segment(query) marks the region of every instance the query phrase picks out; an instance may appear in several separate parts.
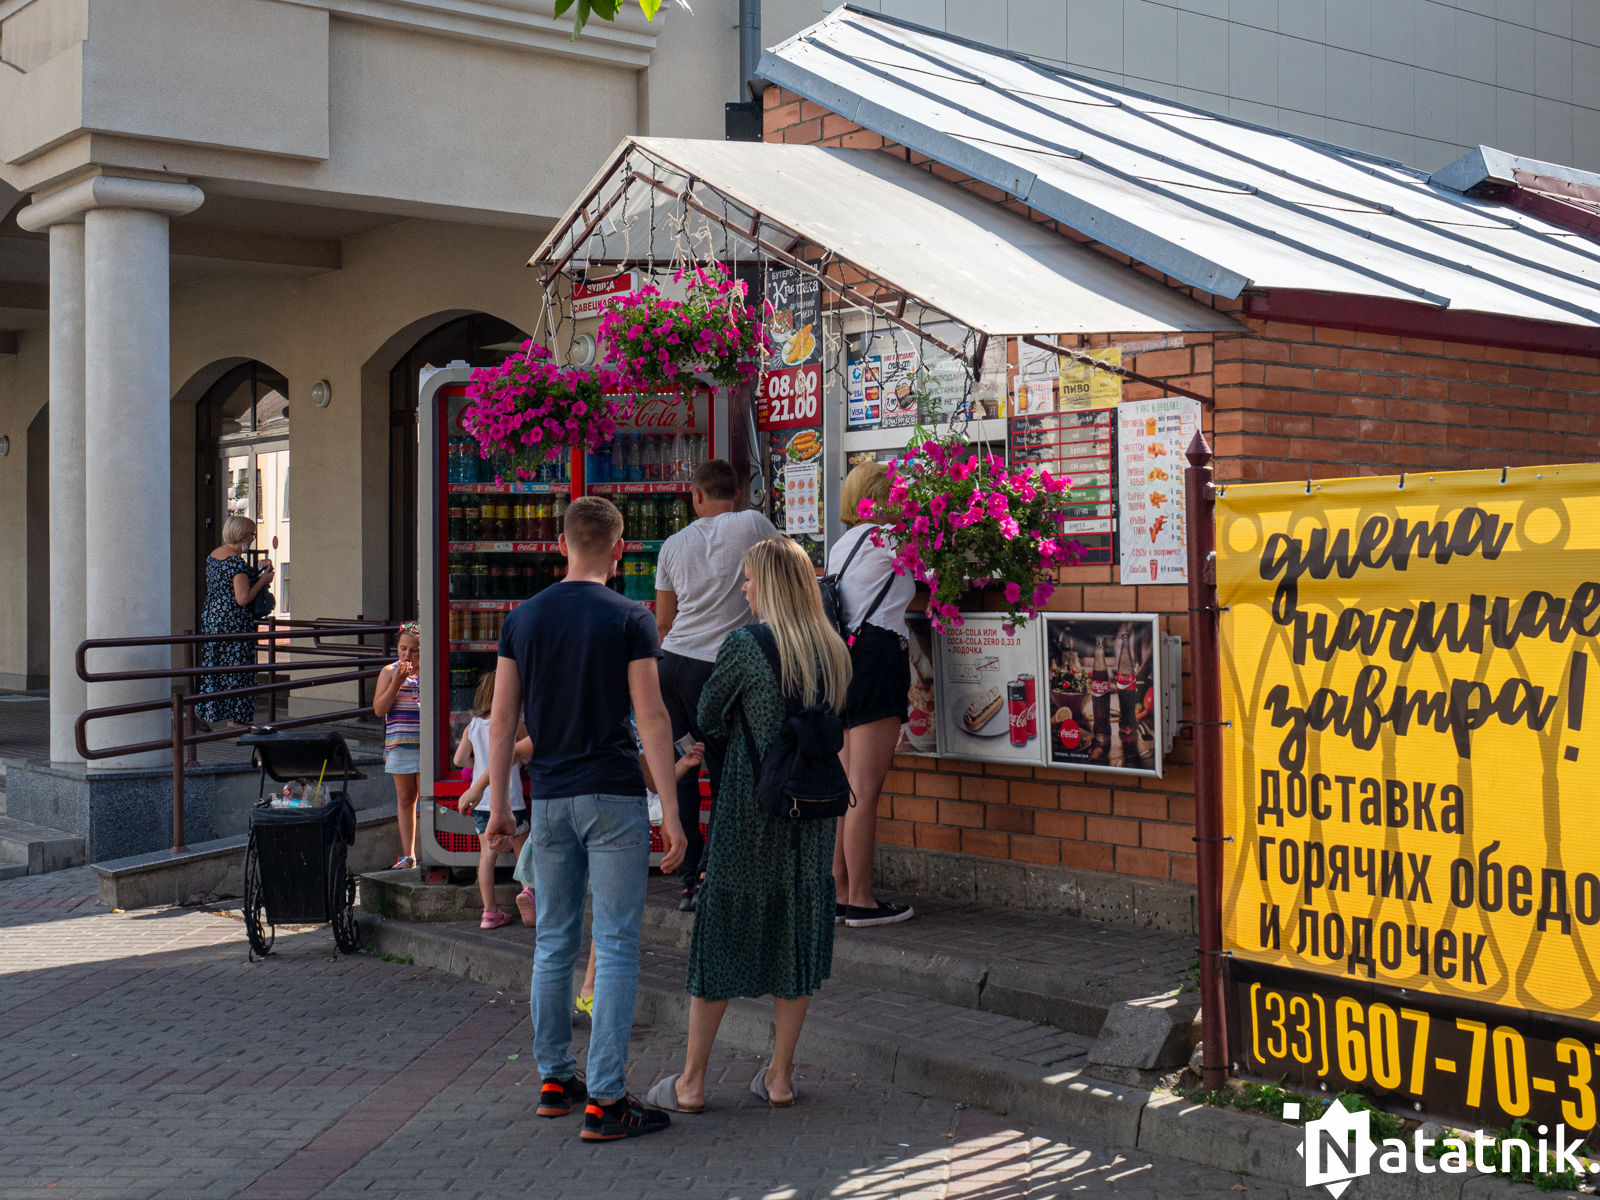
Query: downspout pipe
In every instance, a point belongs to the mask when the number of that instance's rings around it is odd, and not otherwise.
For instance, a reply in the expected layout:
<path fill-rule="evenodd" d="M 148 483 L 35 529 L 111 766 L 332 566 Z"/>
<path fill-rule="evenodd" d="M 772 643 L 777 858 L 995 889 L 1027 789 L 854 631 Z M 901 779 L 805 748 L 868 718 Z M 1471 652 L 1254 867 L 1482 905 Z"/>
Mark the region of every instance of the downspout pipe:
<path fill-rule="evenodd" d="M 738 29 L 739 37 L 739 98 L 759 99 L 763 84 L 756 79 L 756 71 L 762 51 L 761 38 L 761 0 L 740 0 Z"/>

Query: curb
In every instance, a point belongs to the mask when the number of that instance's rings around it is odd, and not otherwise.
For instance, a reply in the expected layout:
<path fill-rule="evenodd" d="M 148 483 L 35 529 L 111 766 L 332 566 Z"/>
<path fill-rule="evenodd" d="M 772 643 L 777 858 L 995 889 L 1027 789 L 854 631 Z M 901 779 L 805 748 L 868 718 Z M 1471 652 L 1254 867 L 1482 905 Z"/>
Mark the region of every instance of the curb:
<path fill-rule="evenodd" d="M 810 1064 L 893 1084 L 916 1093 L 1006 1112 L 1026 1121 L 1060 1128 L 1107 1146 L 1134 1148 L 1299 1188 L 1305 1188 L 1300 1128 L 1265 1117 L 1194 1103 L 1172 1094 L 1159 1094 L 1090 1079 L 1075 1071 L 1045 1074 L 1023 1063 L 980 1052 L 964 1052 L 953 1044 L 905 1043 L 890 1032 L 819 1016 L 807 1019 L 802 1056 Z M 519 993 L 528 988 L 530 964 L 526 951 L 463 944 L 439 929 L 361 914 L 357 915 L 367 950 L 410 955 L 414 963 Z M 1347 1200 L 1585 1200 L 1575 1192 L 1543 1193 L 1530 1186 L 1483 1175 L 1375 1174 L 1354 1181 Z M 763 1002 L 739 999 L 730 1002 L 717 1036 L 726 1044 L 754 1052 L 769 1052 L 775 1042 L 772 1009 Z M 663 986 L 641 971 L 635 1019 L 653 1025 L 686 1025 L 690 998 L 681 990 Z"/>

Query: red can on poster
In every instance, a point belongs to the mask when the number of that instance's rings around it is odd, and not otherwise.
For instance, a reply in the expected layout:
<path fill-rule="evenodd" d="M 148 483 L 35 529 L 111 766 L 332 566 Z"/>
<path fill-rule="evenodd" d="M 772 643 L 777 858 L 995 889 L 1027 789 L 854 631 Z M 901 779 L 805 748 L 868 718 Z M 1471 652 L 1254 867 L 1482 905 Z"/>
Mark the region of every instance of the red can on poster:
<path fill-rule="evenodd" d="M 821 424 L 821 383 L 822 367 L 820 362 L 793 367 L 785 367 L 767 373 L 760 379 L 756 392 L 756 419 L 758 431 L 813 427 Z"/>
<path fill-rule="evenodd" d="M 1031 741 L 1037 737 L 1037 707 L 1036 684 L 1035 676 L 1031 674 L 1019 674 L 1016 681 L 1023 684 L 1025 689 L 1025 704 L 1026 740 Z"/>
<path fill-rule="evenodd" d="M 1028 729 L 1031 719 L 1031 710 L 1027 701 L 1027 685 L 1019 679 L 1006 683 L 1006 692 L 1008 707 L 1008 729 L 1011 744 L 1015 746 L 1025 746 L 1029 739 Z"/>

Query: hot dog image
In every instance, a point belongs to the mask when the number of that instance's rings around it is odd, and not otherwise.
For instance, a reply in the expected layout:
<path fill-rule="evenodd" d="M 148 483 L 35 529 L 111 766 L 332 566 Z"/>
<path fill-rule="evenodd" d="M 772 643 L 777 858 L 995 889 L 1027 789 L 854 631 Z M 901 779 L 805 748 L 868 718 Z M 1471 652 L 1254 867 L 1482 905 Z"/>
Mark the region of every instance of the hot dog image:
<path fill-rule="evenodd" d="M 1002 706 L 1002 695 L 1000 687 L 993 687 L 971 699 L 963 715 L 963 722 L 969 731 L 976 733 L 996 715 Z"/>

